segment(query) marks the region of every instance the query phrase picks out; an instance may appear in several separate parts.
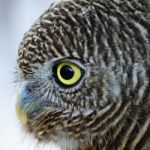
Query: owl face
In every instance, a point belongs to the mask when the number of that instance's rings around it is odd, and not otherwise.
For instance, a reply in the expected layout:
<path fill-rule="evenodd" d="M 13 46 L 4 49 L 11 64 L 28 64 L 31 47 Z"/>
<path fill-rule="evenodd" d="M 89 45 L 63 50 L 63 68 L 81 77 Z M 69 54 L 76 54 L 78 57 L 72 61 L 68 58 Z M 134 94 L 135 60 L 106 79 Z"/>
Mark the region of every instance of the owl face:
<path fill-rule="evenodd" d="M 116 92 L 111 88 L 114 87 L 118 88 L 117 82 L 115 78 L 110 74 L 106 73 L 106 71 L 101 65 L 100 67 L 98 63 L 82 61 L 76 58 L 63 57 L 65 58 L 58 58 L 52 59 L 47 62 L 39 67 L 39 68 L 35 70 L 33 74 L 28 76 L 25 80 L 21 82 L 19 87 L 20 91 L 19 91 L 18 95 L 20 99 L 19 102 L 21 103 L 22 109 L 25 109 L 31 116 L 30 111 L 33 113 L 35 111 L 39 112 L 44 109 L 50 106 L 52 110 L 60 110 L 64 109 L 69 110 L 73 113 L 77 111 L 86 111 L 99 109 L 104 107 L 113 100 L 113 97 L 118 97 L 119 93 Z M 102 89 L 108 94 L 104 95 Z M 112 87 L 108 87 L 107 84 L 111 85 Z M 104 82 L 104 78 L 106 79 Z"/>
<path fill-rule="evenodd" d="M 111 72 L 108 72 L 105 67 L 91 60 L 87 61 L 73 57 L 63 57 L 61 58 L 54 58 L 41 65 L 36 69 L 34 71 L 32 75 L 28 75 L 20 84 L 18 96 L 18 102 L 16 106 L 17 113 L 19 117 L 23 124 L 29 128 L 39 139 L 47 138 L 51 138 L 55 135 L 56 136 L 68 136 L 72 135 L 73 139 L 81 136 L 81 130 L 83 131 L 83 135 L 87 137 L 87 132 L 91 127 L 85 128 L 79 124 L 83 124 L 86 119 L 89 124 L 92 120 L 91 116 L 98 112 L 104 112 L 111 106 L 118 102 L 119 93 L 119 89 L 118 82 Z M 75 125 L 74 122 L 77 119 L 79 119 Z M 39 135 L 42 129 L 43 134 Z M 75 132 L 77 128 L 79 131 Z M 69 129 L 72 131 L 69 133 Z M 115 88 L 115 90 L 112 89 Z"/>

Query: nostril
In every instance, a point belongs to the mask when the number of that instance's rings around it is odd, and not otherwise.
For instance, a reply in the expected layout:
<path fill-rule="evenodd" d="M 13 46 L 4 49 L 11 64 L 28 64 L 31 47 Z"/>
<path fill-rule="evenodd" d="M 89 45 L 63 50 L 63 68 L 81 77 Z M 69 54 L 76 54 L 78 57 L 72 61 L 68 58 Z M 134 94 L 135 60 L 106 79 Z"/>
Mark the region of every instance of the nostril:
<path fill-rule="evenodd" d="M 27 92 L 31 92 L 32 90 L 33 89 L 29 86 L 30 87 L 27 86 L 26 88 Z"/>

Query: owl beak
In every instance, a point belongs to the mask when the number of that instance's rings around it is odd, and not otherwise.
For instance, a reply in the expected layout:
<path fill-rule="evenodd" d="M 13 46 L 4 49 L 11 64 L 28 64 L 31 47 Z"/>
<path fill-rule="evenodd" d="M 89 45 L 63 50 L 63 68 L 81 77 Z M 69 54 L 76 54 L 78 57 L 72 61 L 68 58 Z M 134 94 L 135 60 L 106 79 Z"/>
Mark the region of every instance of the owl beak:
<path fill-rule="evenodd" d="M 34 120 L 38 115 L 41 112 L 47 109 L 50 111 L 56 110 L 55 104 L 51 104 L 51 106 L 49 106 L 50 104 L 50 102 L 48 106 L 47 103 L 47 102 L 42 101 L 38 102 L 38 100 L 32 95 L 33 94 L 27 91 L 29 90 L 26 90 L 26 84 L 23 83 L 18 86 L 18 88 L 17 93 L 15 98 L 17 102 L 16 105 L 15 110 L 16 108 L 16 114 L 21 123 L 21 124 L 26 125 L 30 122 Z"/>
<path fill-rule="evenodd" d="M 30 97 L 29 97 L 27 92 L 26 94 L 25 85 L 25 84 L 19 84 L 18 86 L 17 95 L 16 93 L 16 98 L 15 98 L 17 101 L 15 108 L 16 112 L 16 114 L 20 122 L 24 125 L 28 124 L 27 123 L 29 110 L 28 105 L 30 101 Z"/>
<path fill-rule="evenodd" d="M 16 105 L 16 114 L 18 118 L 23 125 L 26 125 L 27 123 L 27 112 L 24 110 L 22 110 L 18 102 Z"/>

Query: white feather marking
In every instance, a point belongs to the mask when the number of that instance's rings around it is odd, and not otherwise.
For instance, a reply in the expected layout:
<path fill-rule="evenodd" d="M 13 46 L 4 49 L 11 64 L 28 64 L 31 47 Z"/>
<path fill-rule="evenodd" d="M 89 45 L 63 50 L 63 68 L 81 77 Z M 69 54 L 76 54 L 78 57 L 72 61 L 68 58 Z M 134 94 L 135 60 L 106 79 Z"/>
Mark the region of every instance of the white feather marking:
<path fill-rule="evenodd" d="M 114 0 L 114 2 L 116 2 L 118 4 L 122 1 L 118 0 Z"/>
<path fill-rule="evenodd" d="M 148 35 L 148 31 L 145 29 L 147 28 L 145 28 L 140 24 L 136 22 L 135 25 L 140 31 L 143 37 L 146 37 Z"/>
<path fill-rule="evenodd" d="M 111 21 L 112 20 L 115 25 L 119 25 L 119 22 L 117 18 L 118 17 L 110 16 Z"/>

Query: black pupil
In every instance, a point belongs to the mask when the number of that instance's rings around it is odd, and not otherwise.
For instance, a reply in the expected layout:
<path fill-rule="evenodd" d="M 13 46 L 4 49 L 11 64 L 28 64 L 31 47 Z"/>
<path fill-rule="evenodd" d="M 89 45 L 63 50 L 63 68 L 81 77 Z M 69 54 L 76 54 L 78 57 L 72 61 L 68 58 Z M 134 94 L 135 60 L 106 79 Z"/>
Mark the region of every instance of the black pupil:
<path fill-rule="evenodd" d="M 63 79 L 64 78 L 66 80 L 68 80 L 72 78 L 74 74 L 74 71 L 70 66 L 66 65 L 62 67 L 60 71 L 60 73 Z"/>

